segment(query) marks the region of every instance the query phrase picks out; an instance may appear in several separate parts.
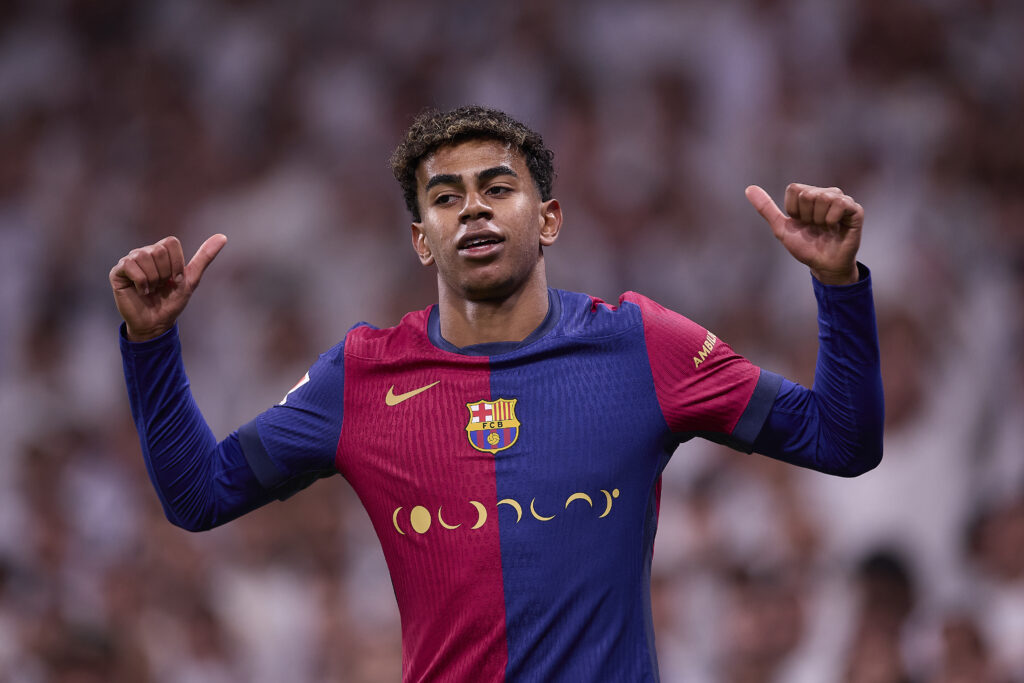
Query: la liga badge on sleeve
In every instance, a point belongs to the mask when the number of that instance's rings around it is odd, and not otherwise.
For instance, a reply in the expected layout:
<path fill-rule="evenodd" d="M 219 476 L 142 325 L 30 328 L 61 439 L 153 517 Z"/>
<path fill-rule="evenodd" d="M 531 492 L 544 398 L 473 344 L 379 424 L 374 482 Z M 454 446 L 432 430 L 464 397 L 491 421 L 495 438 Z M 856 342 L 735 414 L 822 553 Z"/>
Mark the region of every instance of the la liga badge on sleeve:
<path fill-rule="evenodd" d="M 469 414 L 469 421 L 466 427 L 467 436 L 471 446 L 477 450 L 494 454 L 512 446 L 518 438 L 521 425 L 515 414 L 515 409 L 518 399 L 508 399 L 500 398 L 496 400 L 483 400 L 466 404 Z"/>

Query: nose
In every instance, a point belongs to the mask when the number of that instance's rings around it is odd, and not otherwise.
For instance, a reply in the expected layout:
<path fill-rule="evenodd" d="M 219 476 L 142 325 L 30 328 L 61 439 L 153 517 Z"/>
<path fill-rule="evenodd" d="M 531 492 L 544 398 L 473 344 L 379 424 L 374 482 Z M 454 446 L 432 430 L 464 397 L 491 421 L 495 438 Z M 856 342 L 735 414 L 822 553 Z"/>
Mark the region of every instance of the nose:
<path fill-rule="evenodd" d="M 466 194 L 464 204 L 460 212 L 459 217 L 460 222 L 465 223 L 480 218 L 489 219 L 493 217 L 492 211 L 484 196 L 479 192 L 471 191 Z"/>

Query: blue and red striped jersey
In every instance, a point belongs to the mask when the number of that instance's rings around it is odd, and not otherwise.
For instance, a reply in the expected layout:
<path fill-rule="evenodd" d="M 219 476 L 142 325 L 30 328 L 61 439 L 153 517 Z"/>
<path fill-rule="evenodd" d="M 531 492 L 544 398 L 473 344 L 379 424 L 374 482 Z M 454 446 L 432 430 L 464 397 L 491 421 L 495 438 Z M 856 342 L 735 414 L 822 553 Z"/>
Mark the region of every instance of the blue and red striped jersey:
<path fill-rule="evenodd" d="M 627 292 L 614 307 L 582 294 L 549 290 L 549 315 L 524 341 L 455 348 L 441 337 L 437 307 L 407 315 L 397 327 L 383 330 L 360 324 L 319 360 L 281 403 L 218 442 L 191 397 L 176 327 L 147 342 L 120 341 L 126 384 L 147 470 L 170 522 L 189 530 L 209 529 L 339 471 L 349 480 L 368 511 L 387 558 L 402 620 L 405 681 L 637 681 L 658 679 L 651 622 L 649 575 L 657 518 L 660 474 L 678 443 L 697 435 L 834 475 L 855 476 L 874 468 L 881 460 L 884 411 L 877 336 L 869 272 L 862 264 L 860 282 L 832 288 L 812 279 L 818 305 L 819 349 L 813 389 L 807 389 L 750 364 L 707 330 L 641 296 Z"/>
<path fill-rule="evenodd" d="M 627 292 L 614 307 L 582 294 L 549 290 L 549 313 L 541 326 L 524 341 L 456 348 L 441 338 L 437 306 L 406 315 L 398 326 L 382 330 L 359 324 L 330 352 L 323 355 L 286 399 L 238 431 L 243 453 L 265 489 L 290 492 L 333 468 L 350 482 L 372 520 L 387 561 L 401 614 L 404 681 L 657 681 L 649 583 L 661 473 L 678 443 L 698 434 L 750 451 L 778 392 L 782 378 L 757 368 L 706 329 L 640 295 Z"/>

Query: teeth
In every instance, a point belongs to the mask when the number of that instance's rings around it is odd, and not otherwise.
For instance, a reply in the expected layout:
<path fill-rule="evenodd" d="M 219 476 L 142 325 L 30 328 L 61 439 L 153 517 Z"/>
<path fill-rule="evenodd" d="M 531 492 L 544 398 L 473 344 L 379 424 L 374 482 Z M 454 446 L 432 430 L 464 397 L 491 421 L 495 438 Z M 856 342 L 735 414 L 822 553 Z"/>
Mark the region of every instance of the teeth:
<path fill-rule="evenodd" d="M 485 238 L 483 239 L 473 240 L 465 244 L 463 248 L 471 248 L 485 245 L 492 244 L 497 242 L 497 240 L 492 238 Z"/>

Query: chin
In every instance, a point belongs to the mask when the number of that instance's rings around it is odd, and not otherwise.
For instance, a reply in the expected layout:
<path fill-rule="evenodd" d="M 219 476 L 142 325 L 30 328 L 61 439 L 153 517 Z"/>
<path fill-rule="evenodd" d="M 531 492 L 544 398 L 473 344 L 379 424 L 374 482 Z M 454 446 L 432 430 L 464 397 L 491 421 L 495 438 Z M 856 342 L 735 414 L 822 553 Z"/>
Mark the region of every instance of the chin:
<path fill-rule="evenodd" d="M 523 286 L 524 282 L 511 277 L 495 275 L 491 277 L 481 277 L 466 279 L 456 289 L 467 301 L 487 301 L 505 299 L 514 294 Z"/>
<path fill-rule="evenodd" d="M 503 282 L 502 283 L 484 284 L 475 284 L 463 288 L 463 294 L 466 299 L 472 301 L 488 301 L 501 299 L 505 299 L 515 293 L 517 289 L 513 283 Z"/>
<path fill-rule="evenodd" d="M 523 290 L 536 275 L 537 266 L 529 270 L 502 267 L 497 263 L 493 263 L 463 273 L 461 278 L 444 285 L 445 279 L 439 275 L 439 283 L 465 300 L 482 302 L 508 299 Z"/>

